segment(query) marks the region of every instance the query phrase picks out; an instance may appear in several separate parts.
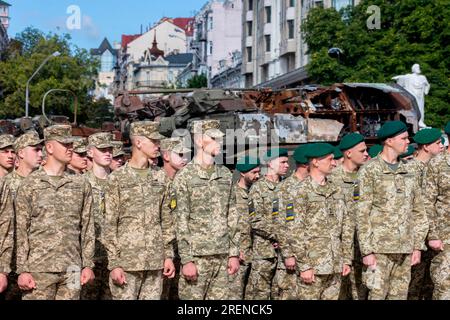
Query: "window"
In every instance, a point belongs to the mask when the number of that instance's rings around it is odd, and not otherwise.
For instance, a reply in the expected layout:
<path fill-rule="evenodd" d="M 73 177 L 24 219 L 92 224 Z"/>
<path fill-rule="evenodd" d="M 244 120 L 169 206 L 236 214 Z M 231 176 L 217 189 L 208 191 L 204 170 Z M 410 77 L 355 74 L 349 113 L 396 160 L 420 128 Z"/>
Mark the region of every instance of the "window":
<path fill-rule="evenodd" d="M 209 30 L 212 30 L 213 28 L 213 18 L 214 17 L 210 16 L 209 21 Z"/>
<path fill-rule="evenodd" d="M 114 64 L 114 57 L 111 53 L 110 51 L 106 51 L 102 54 L 101 61 L 101 72 L 109 72 L 113 70 Z"/>
<path fill-rule="evenodd" d="M 272 6 L 267 6 L 265 7 L 266 19 L 266 23 L 271 23 L 272 12 L 271 7 Z"/>
<path fill-rule="evenodd" d="M 209 43 L 209 53 L 212 54 L 213 52 L 213 43 L 211 40 Z"/>
<path fill-rule="evenodd" d="M 288 0 L 288 6 L 291 7 L 295 7 L 295 0 Z"/>
<path fill-rule="evenodd" d="M 248 0 L 248 11 L 252 11 L 253 9 L 253 0 Z"/>
<path fill-rule="evenodd" d="M 346 7 L 349 6 L 353 5 L 353 1 L 351 0 L 333 0 L 332 2 L 332 6 L 337 10 L 335 11 L 340 11 L 341 9 Z"/>
<path fill-rule="evenodd" d="M 246 50 L 247 58 L 247 62 L 252 62 L 252 47 L 247 47 Z"/>
<path fill-rule="evenodd" d="M 265 50 L 266 52 L 270 52 L 271 50 L 271 37 L 272 36 L 268 35 L 263 36 L 265 37 Z"/>
<path fill-rule="evenodd" d="M 288 39 L 294 39 L 295 35 L 294 34 L 295 25 L 294 20 L 289 20 L 287 21 L 288 29 Z"/>
<path fill-rule="evenodd" d="M 252 36 L 253 27 L 253 23 L 252 21 L 248 21 L 247 24 L 247 36 L 250 36 L 248 37 Z"/>

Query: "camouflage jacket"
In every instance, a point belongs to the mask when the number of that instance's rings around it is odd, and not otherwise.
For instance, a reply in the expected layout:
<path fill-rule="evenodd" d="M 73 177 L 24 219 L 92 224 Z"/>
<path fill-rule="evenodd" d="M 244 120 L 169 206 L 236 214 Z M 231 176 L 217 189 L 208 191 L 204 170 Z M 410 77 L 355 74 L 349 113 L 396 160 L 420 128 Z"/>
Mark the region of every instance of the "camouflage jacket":
<path fill-rule="evenodd" d="M 249 191 L 241 187 L 236 183 L 233 187 L 233 191 L 235 195 L 236 205 L 236 209 L 239 214 L 239 220 L 240 242 L 240 251 L 244 252 L 245 263 L 250 263 L 252 260 L 252 244 L 251 227 L 248 214 L 248 202 L 249 204 L 248 195 Z"/>
<path fill-rule="evenodd" d="M 425 171 L 424 184 L 424 190 L 425 206 L 430 223 L 430 229 L 428 237 L 429 240 L 442 240 L 446 245 L 450 245 L 450 154 L 446 151 L 445 154 L 440 155 L 431 160 Z"/>
<path fill-rule="evenodd" d="M 298 191 L 303 181 L 296 176 L 294 171 L 294 173 L 286 179 L 280 183 L 279 189 L 280 209 L 280 230 L 277 232 L 279 236 L 279 242 L 283 258 L 293 257 L 294 253 L 291 247 L 290 242 L 290 234 L 287 233 L 285 229 L 286 226 L 284 222 L 288 222 L 295 218 L 294 213 L 293 206 L 295 198 L 298 197 Z"/>
<path fill-rule="evenodd" d="M 69 267 L 94 267 L 93 261 L 95 241 L 94 219 L 91 212 L 92 202 L 91 186 L 81 177 L 70 176 L 66 174 L 58 180 L 52 180 L 42 168 L 28 176 L 19 187 L 16 199 L 17 243 L 17 273 L 30 272 L 66 272 Z"/>
<path fill-rule="evenodd" d="M 11 195 L 9 189 L 5 185 L 5 181 L 3 177 L 0 180 L 0 273 L 9 273 L 11 270 L 12 255 L 13 247 L 13 217 L 14 213 Z"/>
<path fill-rule="evenodd" d="M 280 204 L 278 190 L 280 184 L 271 182 L 265 176 L 252 186 L 249 195 L 249 212 L 253 238 L 253 255 L 254 259 L 261 259 L 274 258 L 278 256 L 278 254 L 272 244 L 279 242 L 278 232 L 279 230 L 279 216 Z"/>
<path fill-rule="evenodd" d="M 351 230 L 348 221 L 349 216 L 347 210 L 342 189 L 332 181 L 330 179 L 325 186 L 321 186 L 308 177 L 300 186 L 297 190 L 291 204 L 287 204 L 287 210 L 285 226 L 285 232 L 290 235 L 290 244 L 293 254 L 297 261 L 298 269 L 302 272 L 313 268 L 316 274 L 326 274 L 341 273 L 343 263 L 351 265 L 351 253 L 348 249 L 351 245 L 342 243 L 342 239 L 346 238 Z"/>
<path fill-rule="evenodd" d="M 415 158 L 406 163 L 405 166 L 407 171 L 413 173 L 418 177 L 419 181 L 419 186 L 423 188 L 423 180 L 427 164 L 426 164 Z"/>
<path fill-rule="evenodd" d="M 396 171 L 392 171 L 387 164 L 380 156 L 372 160 L 359 171 L 358 179 L 360 184 L 360 199 L 357 206 L 357 231 L 361 252 L 363 256 L 373 253 L 396 254 L 410 254 L 415 249 L 420 250 L 425 249 L 424 241 L 427 234 L 429 225 L 424 206 L 422 193 L 419 184 L 419 178 L 413 173 L 408 171 L 401 161 Z"/>
<path fill-rule="evenodd" d="M 159 270 L 163 268 L 164 260 L 168 258 L 173 258 L 172 242 L 174 238 L 174 227 L 170 212 L 163 207 L 163 202 L 167 194 L 163 175 L 161 171 L 149 168 L 147 177 L 141 177 L 128 163 L 110 175 L 105 195 L 106 215 L 103 237 L 103 241 L 108 253 L 108 268 L 112 270 L 119 267 L 126 271 Z"/>
<path fill-rule="evenodd" d="M 84 174 L 85 179 L 90 183 L 92 190 L 92 196 L 93 200 L 92 207 L 92 214 L 94 218 L 95 234 L 96 238 L 95 249 L 95 255 L 94 257 L 95 261 L 104 261 L 107 257 L 107 253 L 102 242 L 101 238 L 103 233 L 103 229 L 105 222 L 105 213 L 106 209 L 105 204 L 105 194 L 107 179 L 102 184 L 102 181 L 94 175 L 93 171 L 89 171 Z"/>
<path fill-rule="evenodd" d="M 215 255 L 239 256 L 239 235 L 237 221 L 239 221 L 232 190 L 232 174 L 227 168 L 221 165 L 215 165 L 215 170 L 210 176 L 195 160 L 177 173 L 173 183 L 173 191 L 176 196 L 177 205 L 174 210 L 177 222 L 177 237 L 179 253 L 181 258 L 181 263 L 195 262 L 196 257 Z"/>

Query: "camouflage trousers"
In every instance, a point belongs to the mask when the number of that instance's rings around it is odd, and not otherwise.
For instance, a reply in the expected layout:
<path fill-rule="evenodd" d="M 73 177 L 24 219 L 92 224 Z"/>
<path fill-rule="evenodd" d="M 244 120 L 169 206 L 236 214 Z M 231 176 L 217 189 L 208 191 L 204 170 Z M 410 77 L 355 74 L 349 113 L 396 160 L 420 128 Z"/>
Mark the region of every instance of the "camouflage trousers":
<path fill-rule="evenodd" d="M 275 278 L 276 288 L 277 292 L 273 296 L 277 297 L 276 300 L 298 300 L 298 294 L 297 281 L 298 275 L 296 271 L 290 271 L 285 268 L 284 263 L 280 263 L 280 265 L 276 272 Z"/>
<path fill-rule="evenodd" d="M 269 259 L 254 259 L 252 263 L 252 269 L 251 269 L 246 297 L 249 300 L 264 300 L 277 299 L 277 294 L 273 287 L 276 283 L 274 282 L 275 276 L 277 269 L 277 258 L 273 258 Z"/>
<path fill-rule="evenodd" d="M 80 280 L 80 273 L 69 273 L 63 272 L 61 273 L 33 273 L 31 274 L 36 284 L 36 288 L 31 291 L 24 292 L 22 299 L 25 300 L 79 300 L 81 287 Z"/>
<path fill-rule="evenodd" d="M 251 269 L 251 264 L 241 264 L 239 271 L 235 275 L 229 276 L 230 295 L 229 300 L 241 300 L 245 299 L 246 285 L 247 287 L 248 279 Z"/>
<path fill-rule="evenodd" d="M 107 268 L 107 261 L 102 261 L 104 262 L 99 262 L 95 263 L 94 271 L 95 277 L 93 284 L 88 284 L 83 287 L 81 291 L 81 300 L 112 300 L 111 292 L 109 286 L 109 271 Z"/>
<path fill-rule="evenodd" d="M 363 266 L 361 253 L 360 252 L 359 247 L 355 246 L 354 255 L 354 259 L 352 262 L 352 270 L 350 274 L 346 277 L 342 277 L 342 281 L 341 290 L 339 298 L 341 300 L 367 300 L 368 296 L 368 289 L 364 284 L 362 278 L 364 266 Z"/>
<path fill-rule="evenodd" d="M 126 284 L 121 286 L 114 284 L 110 276 L 109 283 L 113 300 L 160 300 L 162 291 L 162 270 L 153 270 L 151 271 L 147 271 L 125 272 Z"/>
<path fill-rule="evenodd" d="M 230 281 L 228 273 L 228 255 L 215 255 L 213 256 L 208 256 L 196 257 L 195 263 L 197 270 L 198 276 L 195 281 L 189 281 L 181 275 L 179 289 L 179 295 L 181 300 L 228 300 L 230 297 Z"/>
<path fill-rule="evenodd" d="M 300 277 L 297 278 L 298 294 L 298 300 L 338 300 L 340 291 L 341 283 L 341 274 L 332 274 L 330 275 L 315 275 L 315 282 L 311 284 L 304 283 Z"/>
<path fill-rule="evenodd" d="M 433 300 L 450 300 L 450 252 L 449 248 L 445 248 L 445 250 L 437 255 L 431 262 L 430 270 L 432 279 L 434 284 Z"/>
<path fill-rule="evenodd" d="M 408 300 L 431 300 L 433 295 L 434 286 L 431 277 L 430 270 L 431 262 L 437 254 L 434 250 L 429 249 L 426 251 L 422 251 L 421 259 L 421 263 L 417 265 L 412 267 L 411 274 L 411 281 L 409 285 L 408 296 Z"/>
<path fill-rule="evenodd" d="M 369 300 L 407 300 L 408 290 L 411 277 L 411 254 L 375 254 L 376 258 L 376 268 L 374 269 L 365 268 L 363 276 L 363 281 L 369 291 Z"/>

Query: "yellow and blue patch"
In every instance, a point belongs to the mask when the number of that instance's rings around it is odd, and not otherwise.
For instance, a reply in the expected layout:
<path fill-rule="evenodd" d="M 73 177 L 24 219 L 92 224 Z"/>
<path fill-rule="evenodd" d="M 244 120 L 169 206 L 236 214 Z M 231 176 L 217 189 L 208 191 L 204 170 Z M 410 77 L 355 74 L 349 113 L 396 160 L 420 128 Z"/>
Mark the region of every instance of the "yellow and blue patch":
<path fill-rule="evenodd" d="M 286 222 L 290 222 L 295 220 L 294 206 L 293 203 L 291 203 L 286 206 Z"/>
<path fill-rule="evenodd" d="M 279 199 L 274 199 L 273 202 L 272 213 L 272 217 L 275 218 L 278 216 L 279 212 Z"/>

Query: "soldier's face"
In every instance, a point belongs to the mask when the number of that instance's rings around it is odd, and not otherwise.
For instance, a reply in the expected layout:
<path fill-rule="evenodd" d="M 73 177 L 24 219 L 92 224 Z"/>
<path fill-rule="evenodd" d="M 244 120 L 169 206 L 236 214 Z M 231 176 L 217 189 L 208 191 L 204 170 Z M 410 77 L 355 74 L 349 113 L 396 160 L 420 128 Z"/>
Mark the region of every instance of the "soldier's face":
<path fill-rule="evenodd" d="M 331 174 L 336 167 L 337 165 L 336 161 L 333 154 L 331 154 L 327 156 L 319 159 L 315 159 L 315 165 L 318 170 L 319 171 L 326 176 Z"/>
<path fill-rule="evenodd" d="M 144 137 L 141 141 L 141 151 L 145 154 L 146 154 L 149 159 L 157 159 L 160 155 L 160 141 L 158 140 L 151 139 Z"/>
<path fill-rule="evenodd" d="M 259 180 L 261 169 L 258 167 L 244 174 L 242 174 L 247 185 L 251 185 Z"/>
<path fill-rule="evenodd" d="M 270 161 L 270 162 L 269 166 L 274 170 L 276 174 L 280 176 L 286 176 L 289 170 L 289 161 L 288 157 L 280 157 Z"/>
<path fill-rule="evenodd" d="M 404 132 L 404 133 L 388 139 L 386 141 L 389 146 L 394 149 L 396 153 L 400 155 L 406 153 L 410 142 L 408 132 Z"/>
<path fill-rule="evenodd" d="M 38 146 L 29 146 L 19 151 L 19 157 L 24 160 L 21 160 L 26 163 L 29 168 L 36 169 L 42 164 L 43 157 L 42 156 L 42 146 L 40 145 Z"/>
<path fill-rule="evenodd" d="M 170 152 L 169 159 L 169 161 L 172 167 L 177 170 L 179 171 L 180 170 L 186 166 L 188 162 L 188 155 L 186 154 L 179 154 L 174 152 Z"/>
<path fill-rule="evenodd" d="M 73 153 L 73 143 L 63 143 L 55 141 L 51 141 L 50 143 L 52 146 L 52 154 L 55 159 L 62 163 L 64 163 L 68 164 L 71 162 Z"/>
<path fill-rule="evenodd" d="M 77 153 L 73 152 L 72 158 L 70 162 L 70 165 L 74 168 L 82 171 L 87 169 L 88 161 L 87 154 L 85 153 Z"/>
<path fill-rule="evenodd" d="M 114 158 L 113 158 L 110 165 L 110 169 L 113 171 L 117 170 L 118 169 L 123 166 L 125 162 L 124 157 L 125 156 L 119 156 Z"/>
<path fill-rule="evenodd" d="M 442 152 L 445 148 L 442 143 L 441 139 L 439 139 L 439 140 L 433 143 L 426 146 L 425 147 L 427 150 L 433 157 L 437 155 Z"/>
<path fill-rule="evenodd" d="M 109 167 L 112 161 L 112 156 L 113 148 L 104 148 L 100 149 L 94 147 L 90 149 L 92 161 L 102 167 Z"/>
<path fill-rule="evenodd" d="M 364 141 L 351 149 L 347 152 L 347 157 L 354 163 L 358 166 L 362 166 L 364 164 L 369 160 L 369 156 L 367 147 Z"/>
<path fill-rule="evenodd" d="M 3 149 L 0 149 L 0 166 L 6 169 L 7 170 L 9 170 L 13 168 L 15 163 L 15 152 L 13 148 L 11 147 L 7 147 Z"/>
<path fill-rule="evenodd" d="M 220 154 L 220 153 L 222 149 L 223 142 L 223 138 L 213 138 L 207 135 L 203 135 L 202 141 L 203 149 L 204 152 L 214 157 Z"/>

